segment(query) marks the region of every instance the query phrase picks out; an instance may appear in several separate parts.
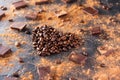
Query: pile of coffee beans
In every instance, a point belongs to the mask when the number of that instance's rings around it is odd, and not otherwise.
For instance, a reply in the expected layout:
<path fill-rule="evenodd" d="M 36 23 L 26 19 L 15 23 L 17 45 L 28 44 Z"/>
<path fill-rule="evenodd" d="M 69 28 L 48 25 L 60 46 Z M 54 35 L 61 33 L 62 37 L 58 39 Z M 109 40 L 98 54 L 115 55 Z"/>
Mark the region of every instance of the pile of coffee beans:
<path fill-rule="evenodd" d="M 70 50 L 71 48 L 80 47 L 80 45 L 84 44 L 82 43 L 82 39 L 77 36 L 77 35 L 70 33 L 65 33 L 58 31 L 55 29 L 49 26 L 45 25 L 40 27 L 35 28 L 35 30 L 33 30 L 32 36 L 33 46 L 35 49 L 36 51 L 37 49 L 37 54 L 41 55 L 39 56 L 44 56 L 54 54 L 60 53 L 61 52 Z"/>

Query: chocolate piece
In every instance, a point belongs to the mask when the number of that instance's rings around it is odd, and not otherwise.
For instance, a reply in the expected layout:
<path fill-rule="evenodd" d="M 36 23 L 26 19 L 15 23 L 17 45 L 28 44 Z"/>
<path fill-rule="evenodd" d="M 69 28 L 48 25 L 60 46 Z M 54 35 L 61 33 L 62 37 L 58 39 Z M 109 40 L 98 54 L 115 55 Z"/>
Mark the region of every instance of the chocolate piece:
<path fill-rule="evenodd" d="M 39 67 L 37 71 L 38 71 L 39 76 L 39 80 L 49 80 L 50 76 L 51 78 L 50 73 L 51 71 L 49 66 L 45 67 Z"/>
<path fill-rule="evenodd" d="M 110 50 L 109 50 L 103 55 L 108 56 L 109 56 L 109 55 L 114 53 L 116 51 L 112 49 Z"/>
<path fill-rule="evenodd" d="M 31 20 L 36 20 L 38 15 L 36 14 L 38 13 L 30 13 L 26 15 L 25 18 Z"/>
<path fill-rule="evenodd" d="M 67 12 L 62 10 L 63 11 L 57 11 L 55 12 L 57 17 L 59 18 L 67 15 Z"/>
<path fill-rule="evenodd" d="M 21 1 L 15 2 L 13 4 L 16 9 L 24 8 L 27 7 L 27 3 L 26 3 L 22 0 Z"/>
<path fill-rule="evenodd" d="M 0 44 L 0 56 L 2 56 L 6 55 L 6 54 L 11 52 L 11 48 L 10 48 L 6 46 L 2 46 L 4 45 Z"/>
<path fill-rule="evenodd" d="M 50 3 L 49 2 L 49 0 L 40 0 L 34 3 L 37 5 L 46 4 Z"/>
<path fill-rule="evenodd" d="M 98 10 L 94 9 L 96 8 L 89 7 L 87 7 L 83 9 L 85 12 L 94 16 L 94 15 L 98 14 Z"/>
<path fill-rule="evenodd" d="M 65 3 L 71 3 L 77 1 L 75 0 L 61 0 Z"/>
<path fill-rule="evenodd" d="M 18 80 L 18 78 L 12 77 L 5 77 L 4 80 Z"/>
<path fill-rule="evenodd" d="M 100 52 L 100 54 L 107 56 L 108 56 L 116 51 L 115 50 L 113 47 L 106 45 L 102 45 L 104 46 L 100 46 L 96 49 Z"/>
<path fill-rule="evenodd" d="M 91 31 L 92 35 L 96 35 L 101 33 L 102 32 L 100 27 L 94 27 L 94 29 L 93 27 Z"/>
<path fill-rule="evenodd" d="M 0 12 L 0 21 L 5 15 L 5 13 L 4 12 Z"/>
<path fill-rule="evenodd" d="M 19 23 L 12 23 L 14 24 L 10 25 L 10 28 L 15 30 L 22 31 L 24 28 L 25 30 L 26 24 L 25 23 L 21 23 L 17 22 Z"/>
<path fill-rule="evenodd" d="M 79 54 L 75 52 L 71 52 L 71 54 L 69 56 L 69 60 L 75 63 L 80 64 L 84 62 L 87 58 L 87 57 L 81 54 Z"/>

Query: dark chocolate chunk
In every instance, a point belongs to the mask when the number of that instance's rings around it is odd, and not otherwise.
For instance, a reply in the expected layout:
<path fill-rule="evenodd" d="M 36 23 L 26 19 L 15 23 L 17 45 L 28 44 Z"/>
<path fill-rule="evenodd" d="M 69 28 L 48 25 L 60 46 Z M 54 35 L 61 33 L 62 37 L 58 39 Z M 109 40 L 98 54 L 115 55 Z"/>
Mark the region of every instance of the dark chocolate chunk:
<path fill-rule="evenodd" d="M 24 8 L 27 7 L 27 3 L 25 1 L 21 0 L 21 1 L 14 2 L 13 4 L 16 9 Z"/>
<path fill-rule="evenodd" d="M 20 80 L 18 78 L 14 77 L 5 77 L 4 80 Z"/>
<path fill-rule="evenodd" d="M 69 60 L 75 63 L 80 64 L 84 62 L 87 58 L 87 57 L 81 54 L 79 54 L 75 52 L 71 52 L 71 54 L 69 56 Z"/>
<path fill-rule="evenodd" d="M 48 67 L 39 67 L 37 71 L 38 71 L 39 76 L 39 80 L 50 80 L 47 78 L 50 78 L 50 75 L 51 71 L 50 66 L 46 66 Z"/>
<path fill-rule="evenodd" d="M 0 12 L 0 21 L 5 15 L 5 13 L 4 12 Z"/>
<path fill-rule="evenodd" d="M 58 18 L 62 17 L 67 15 L 67 12 L 62 10 L 63 11 L 56 11 L 55 13 Z"/>
<path fill-rule="evenodd" d="M 61 0 L 65 3 L 71 3 L 77 1 L 75 0 Z"/>
<path fill-rule="evenodd" d="M 30 14 L 26 14 L 25 17 L 27 19 L 32 20 L 36 20 L 38 15 L 36 14 L 38 13 L 28 13 Z"/>
<path fill-rule="evenodd" d="M 47 4 L 49 3 L 49 0 L 40 0 L 35 2 L 36 5 Z"/>
<path fill-rule="evenodd" d="M 19 23 L 14 23 L 10 25 L 10 28 L 15 30 L 22 31 L 24 28 L 25 30 L 26 24 L 25 23 L 21 23 L 17 22 Z"/>
<path fill-rule="evenodd" d="M 0 44 L 0 56 L 3 56 L 11 52 L 11 48 L 10 48 L 6 46 L 2 46 L 4 45 Z"/>
<path fill-rule="evenodd" d="M 115 52 L 115 50 L 111 49 L 109 50 L 103 55 L 108 56 L 111 54 Z"/>
<path fill-rule="evenodd" d="M 92 35 L 96 35 L 101 33 L 102 32 L 100 27 L 94 27 L 94 29 L 93 27 L 91 31 Z"/>
<path fill-rule="evenodd" d="M 94 16 L 94 15 L 98 14 L 98 10 L 94 8 L 90 7 L 87 7 L 83 9 L 85 12 Z"/>

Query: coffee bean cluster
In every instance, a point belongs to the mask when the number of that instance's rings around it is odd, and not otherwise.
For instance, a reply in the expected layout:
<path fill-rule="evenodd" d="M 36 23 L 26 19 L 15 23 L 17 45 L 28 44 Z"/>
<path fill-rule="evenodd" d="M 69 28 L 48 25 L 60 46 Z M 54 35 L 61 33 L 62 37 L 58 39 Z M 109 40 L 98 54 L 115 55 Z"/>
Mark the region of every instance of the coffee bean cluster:
<path fill-rule="evenodd" d="M 58 31 L 55 29 L 49 26 L 45 25 L 44 26 L 38 27 L 34 30 L 33 31 L 32 36 L 33 46 L 35 49 L 36 51 L 37 49 L 37 54 L 41 55 L 39 56 L 43 56 L 59 53 L 65 51 L 67 51 L 71 49 L 71 48 L 80 47 L 78 46 L 82 45 L 82 39 L 80 39 L 77 35 L 70 33 L 65 33 Z"/>

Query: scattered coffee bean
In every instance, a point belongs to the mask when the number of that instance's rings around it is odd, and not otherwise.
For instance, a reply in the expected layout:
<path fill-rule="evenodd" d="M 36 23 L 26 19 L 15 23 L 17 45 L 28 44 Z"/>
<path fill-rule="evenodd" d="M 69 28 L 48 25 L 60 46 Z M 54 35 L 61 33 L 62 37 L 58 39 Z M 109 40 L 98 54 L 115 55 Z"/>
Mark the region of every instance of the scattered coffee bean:
<path fill-rule="evenodd" d="M 55 54 L 55 53 L 57 54 L 61 52 L 70 50 L 72 48 L 76 48 L 77 45 L 77 47 L 83 44 L 80 43 L 82 43 L 82 39 L 77 36 L 77 35 L 69 33 L 65 33 L 63 34 L 62 32 L 58 31 L 55 29 L 49 26 L 45 25 L 45 26 L 38 27 L 33 31 L 32 35 L 33 39 L 32 37 L 33 42 L 33 46 L 37 51 L 37 53 L 41 56 L 49 55 L 51 54 Z"/>
<path fill-rule="evenodd" d="M 7 7 L 3 6 L 1 6 L 2 11 L 3 10 L 7 10 Z"/>
<path fill-rule="evenodd" d="M 23 58 L 19 58 L 19 62 L 21 63 L 25 63 L 24 62 Z"/>
<path fill-rule="evenodd" d="M 20 45 L 20 42 L 15 42 L 15 46 L 18 47 L 20 47 L 21 43 Z"/>
<path fill-rule="evenodd" d="M 109 10 L 110 8 L 106 5 L 102 5 L 102 8 L 105 10 Z"/>
<path fill-rule="evenodd" d="M 103 63 L 99 65 L 101 66 L 99 67 L 105 67 L 107 66 Z"/>
<path fill-rule="evenodd" d="M 15 74 L 14 72 L 12 76 L 18 78 L 21 76 L 17 73 L 19 72 L 15 72 Z"/>
<path fill-rule="evenodd" d="M 58 59 L 54 62 L 57 64 L 61 64 L 61 60 L 59 59 Z"/>
<path fill-rule="evenodd" d="M 82 52 L 82 53 L 84 56 L 88 56 L 88 53 L 86 52 Z"/>
<path fill-rule="evenodd" d="M 7 20 L 10 22 L 14 22 L 14 20 L 12 19 Z"/>
<path fill-rule="evenodd" d="M 37 12 L 39 13 L 46 12 L 44 9 L 41 9 Z"/>
<path fill-rule="evenodd" d="M 84 20 L 81 20 L 80 23 L 85 23 Z"/>

